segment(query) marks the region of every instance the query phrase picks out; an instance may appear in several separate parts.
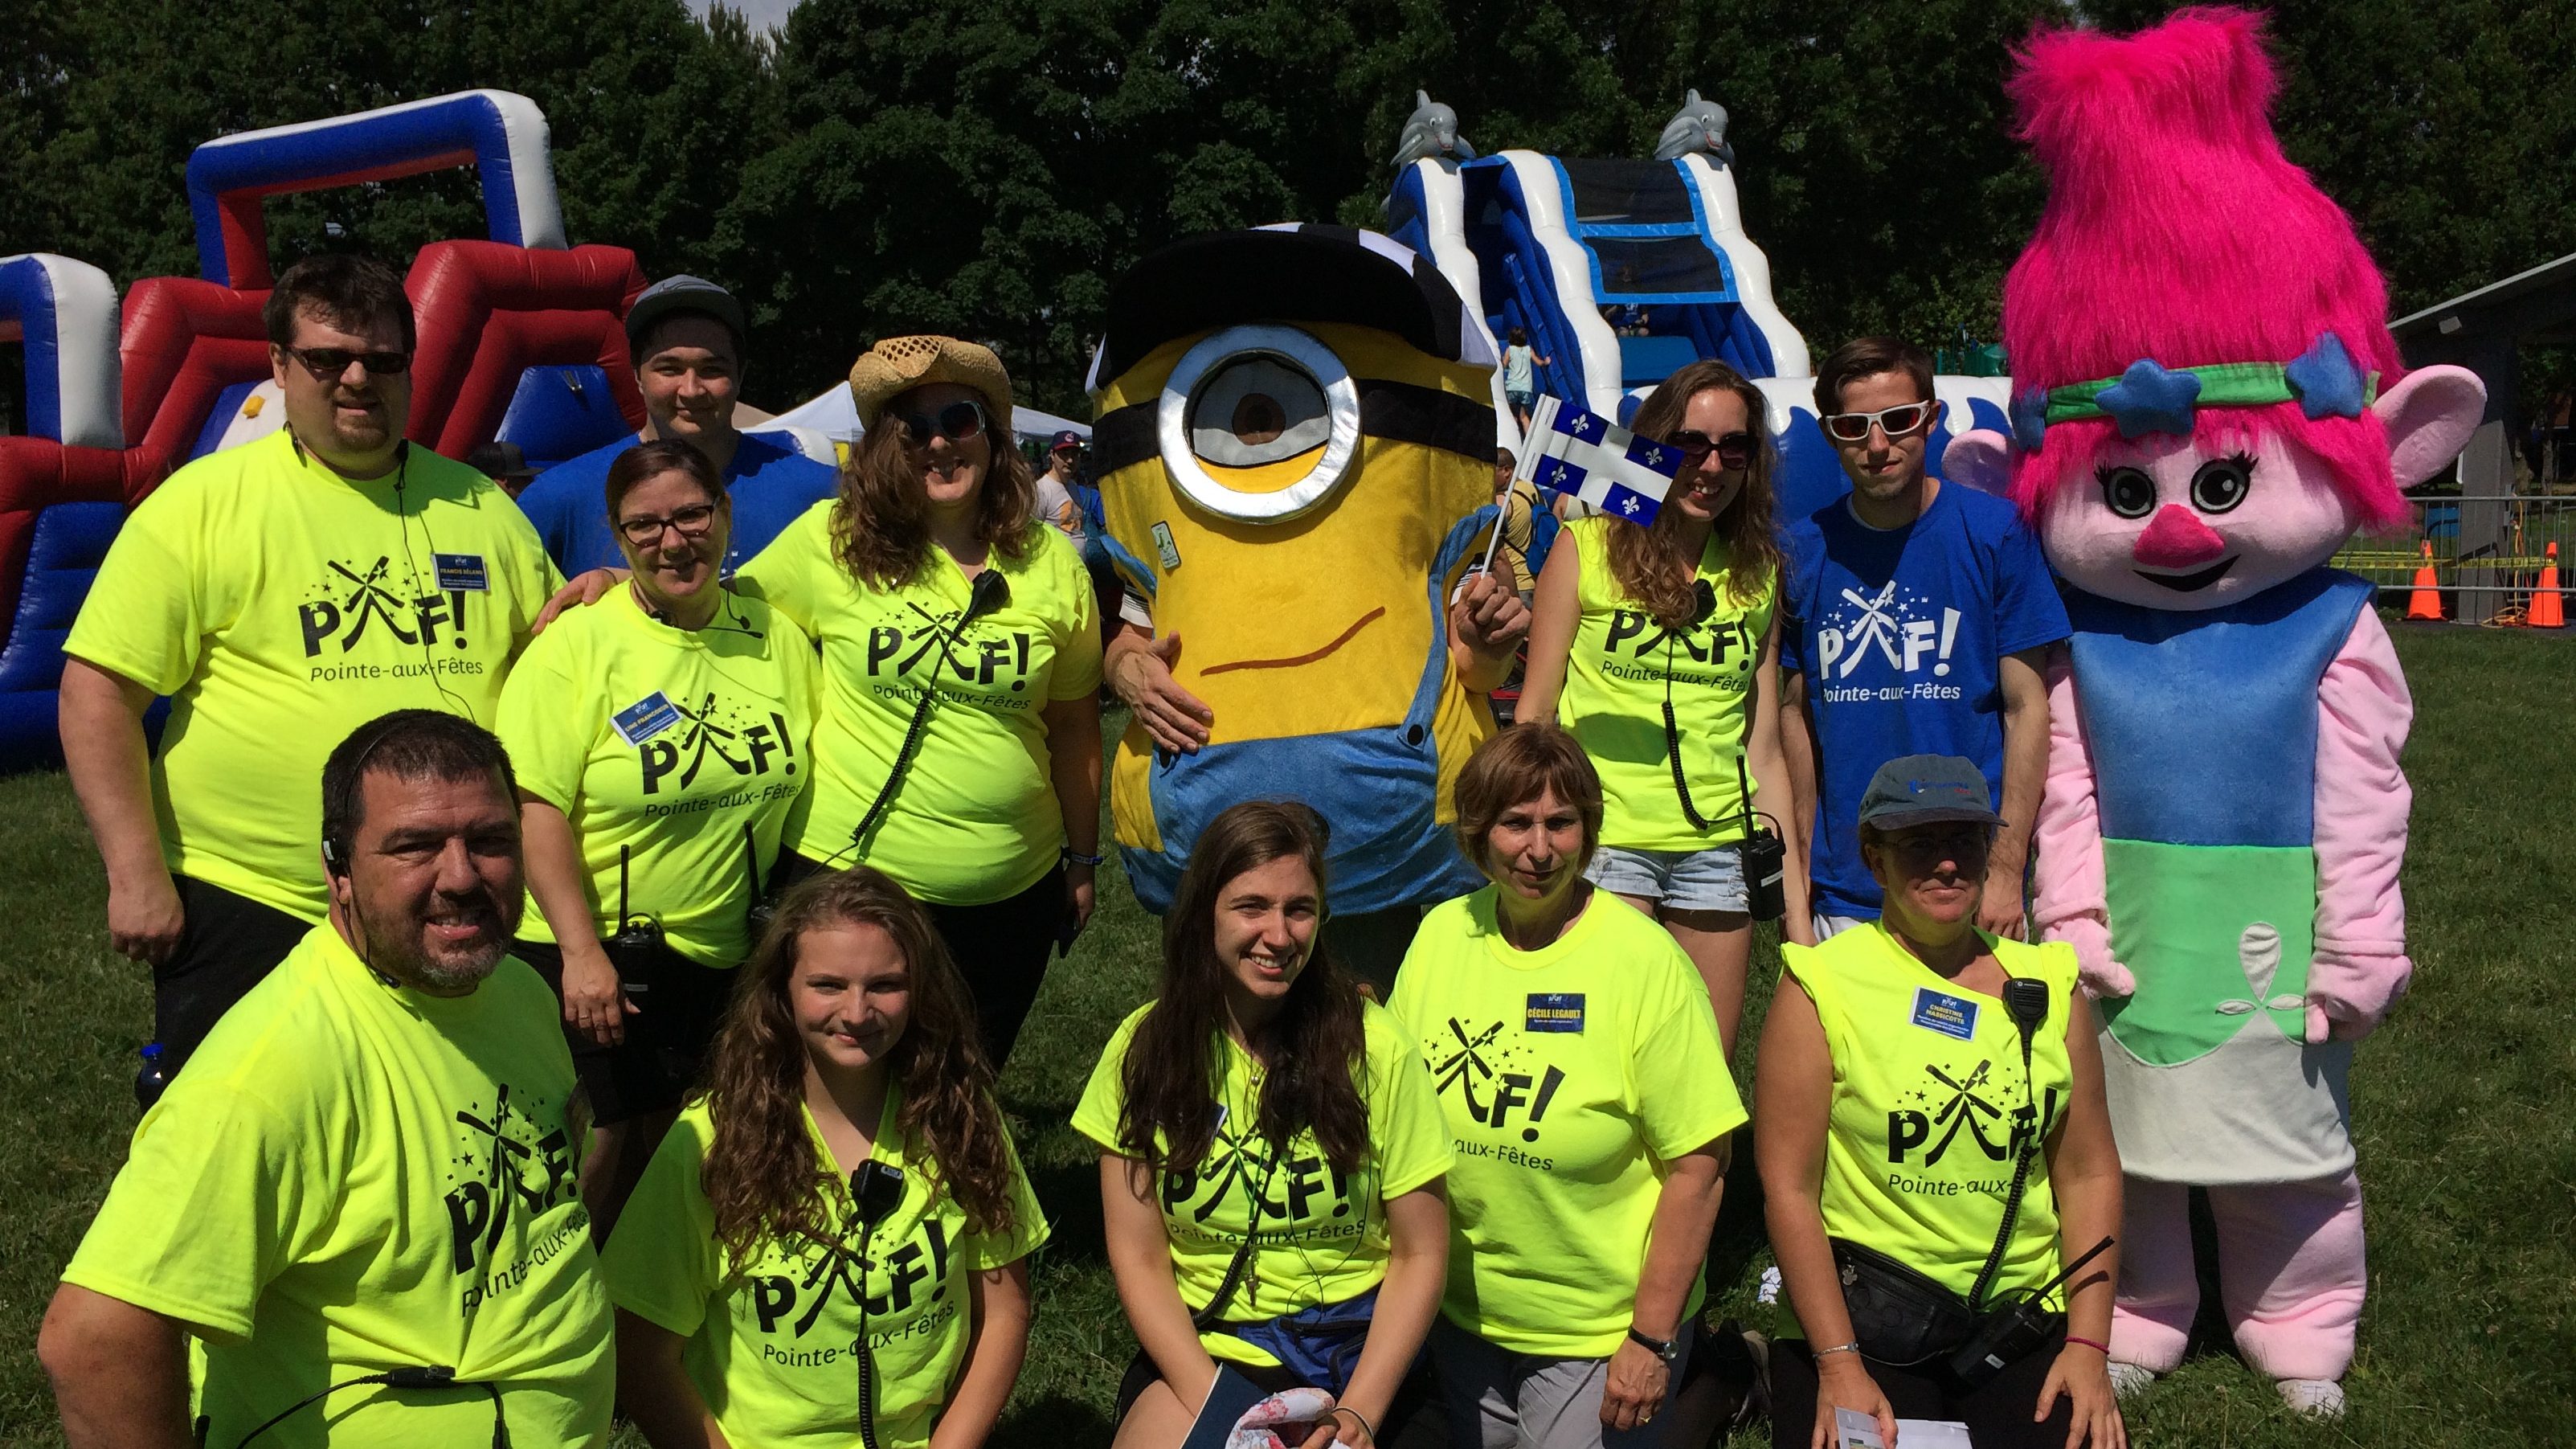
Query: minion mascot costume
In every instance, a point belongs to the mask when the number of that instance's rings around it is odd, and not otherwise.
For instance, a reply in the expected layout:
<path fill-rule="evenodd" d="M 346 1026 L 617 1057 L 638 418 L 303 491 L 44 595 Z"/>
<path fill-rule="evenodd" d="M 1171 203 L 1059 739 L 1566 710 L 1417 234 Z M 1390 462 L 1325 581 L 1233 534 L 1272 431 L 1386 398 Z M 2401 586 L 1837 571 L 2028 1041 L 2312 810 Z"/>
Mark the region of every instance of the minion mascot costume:
<path fill-rule="evenodd" d="M 1193 755 L 1160 754 L 1139 724 L 1118 745 L 1110 785 L 1117 838 L 1134 892 L 1149 911 L 1165 912 L 1197 833 L 1225 807 L 1254 798 L 1298 798 L 1331 826 L 1330 900 L 1338 925 L 1355 913 L 1414 913 L 1480 884 L 1448 836 L 1455 779 L 1469 753 L 1495 730 L 1486 703 L 1458 680 L 1447 637 L 1446 602 L 1493 520 L 1492 343 L 1430 262 L 1384 236 L 1349 228 L 1296 225 L 1191 238 L 1145 258 L 1116 283 L 1089 383 L 1097 414 L 1092 450 L 1115 566 L 1150 606 L 1155 630 L 1185 639 L 1173 678 L 1212 709 L 1210 739 Z"/>
<path fill-rule="evenodd" d="M 2067 590 L 2074 634 L 2049 673 L 2052 739 L 2040 823 L 2035 919 L 2048 937 L 2073 943 L 2100 1016 L 2109 1103 L 2127 1180 L 2111 1366 L 2124 1391 L 2178 1366 L 2199 1301 L 2187 1195 L 2205 1190 L 2216 1229 L 2223 1308 L 2239 1350 L 2301 1412 L 2338 1413 L 2367 1278 L 2347 1076 L 2356 1040 L 2377 1026 L 2411 978 L 2399 881 L 2411 797 L 2399 763 L 2412 700 L 2368 583 L 2326 565 L 2356 530 L 2404 524 L 2403 487 L 2438 472 L 2478 425 L 2484 391 L 2473 374 L 2444 366 L 2405 372 L 2386 327 L 2386 287 L 2346 215 L 2283 155 L 2267 115 L 2278 84 L 2255 14 L 2195 9 L 2129 38 L 2059 30 L 2032 39 L 2010 88 L 2052 189 L 2036 233 L 2006 280 L 2002 327 L 2014 374 L 2013 438 L 1971 432 L 1951 445 L 1949 474 L 2009 485 Z"/>

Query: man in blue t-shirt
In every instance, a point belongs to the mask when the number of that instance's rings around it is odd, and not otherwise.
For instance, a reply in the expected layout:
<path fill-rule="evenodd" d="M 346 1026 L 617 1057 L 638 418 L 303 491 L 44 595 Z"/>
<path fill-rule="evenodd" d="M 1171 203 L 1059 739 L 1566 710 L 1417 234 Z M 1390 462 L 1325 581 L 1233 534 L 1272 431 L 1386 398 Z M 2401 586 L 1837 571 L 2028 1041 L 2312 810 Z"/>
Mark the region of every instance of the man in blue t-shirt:
<path fill-rule="evenodd" d="M 656 283 L 640 294 L 624 321 L 648 418 L 640 434 L 575 457 L 539 474 L 517 499 L 566 578 L 596 567 L 624 566 L 605 508 L 605 479 L 611 463 L 639 441 L 676 437 L 692 444 L 721 472 L 732 500 L 732 531 L 726 571 L 753 555 L 814 503 L 836 494 L 837 471 L 804 455 L 787 433 L 749 434 L 737 431 L 733 419 L 742 374 L 745 315 L 736 299 L 713 283 L 681 274 Z"/>
<path fill-rule="evenodd" d="M 1860 859 L 1857 820 L 1860 800 L 1876 770 L 1890 759 L 1916 754 L 1958 755 L 1977 762 L 2006 817 L 1992 848 L 1976 924 L 2019 939 L 2025 932 L 2024 874 L 2047 761 L 2048 715 L 2042 671 L 2047 648 L 2070 635 L 2068 619 L 2039 546 L 2008 502 L 1928 475 L 1925 448 L 1939 414 L 1928 353 L 1899 339 L 1863 337 L 1837 350 L 1819 367 L 1814 388 L 1820 421 L 1853 485 L 1851 493 L 1789 527 L 1782 604 L 1783 736 L 1799 812 L 1810 822 L 1811 893 L 1818 939 L 1880 915 L 1881 893 Z"/>

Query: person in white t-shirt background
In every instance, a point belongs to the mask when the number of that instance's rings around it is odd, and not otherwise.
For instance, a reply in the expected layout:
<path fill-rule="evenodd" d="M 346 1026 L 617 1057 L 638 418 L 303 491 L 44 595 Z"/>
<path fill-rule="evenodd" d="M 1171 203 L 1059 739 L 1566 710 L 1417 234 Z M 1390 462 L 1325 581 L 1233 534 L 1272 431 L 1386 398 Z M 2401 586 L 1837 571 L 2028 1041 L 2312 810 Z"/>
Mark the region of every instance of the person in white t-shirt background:
<path fill-rule="evenodd" d="M 1527 429 L 1536 397 L 1534 366 L 1553 366 L 1552 358 L 1538 356 L 1530 345 L 1526 329 L 1515 326 L 1509 330 L 1503 356 L 1506 395 L 1514 411 L 1517 424 L 1523 431 Z"/>

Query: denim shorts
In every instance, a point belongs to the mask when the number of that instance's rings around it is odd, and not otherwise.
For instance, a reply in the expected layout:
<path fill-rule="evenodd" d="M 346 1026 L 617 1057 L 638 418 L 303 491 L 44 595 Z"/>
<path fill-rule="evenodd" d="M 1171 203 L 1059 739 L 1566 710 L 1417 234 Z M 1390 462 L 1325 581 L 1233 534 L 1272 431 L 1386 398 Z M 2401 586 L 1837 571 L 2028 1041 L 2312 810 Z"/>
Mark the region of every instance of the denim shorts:
<path fill-rule="evenodd" d="M 1734 843 L 1691 851 L 1661 851 L 1599 846 L 1585 874 L 1594 884 L 1613 893 L 1644 899 L 1675 909 L 1745 913 L 1749 904 L 1739 848 Z"/>

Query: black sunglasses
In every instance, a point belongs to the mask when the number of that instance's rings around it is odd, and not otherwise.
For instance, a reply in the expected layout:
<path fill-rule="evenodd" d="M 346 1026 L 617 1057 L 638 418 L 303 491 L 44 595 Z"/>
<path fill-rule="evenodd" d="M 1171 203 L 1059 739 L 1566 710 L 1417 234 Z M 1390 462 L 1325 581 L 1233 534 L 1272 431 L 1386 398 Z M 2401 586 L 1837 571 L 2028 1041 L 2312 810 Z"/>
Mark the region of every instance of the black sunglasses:
<path fill-rule="evenodd" d="M 1714 438 L 1695 430 L 1680 430 L 1671 437 L 1670 444 L 1682 453 L 1685 460 L 1694 463 L 1714 451 L 1722 468 L 1733 469 L 1747 467 L 1754 457 L 1756 446 L 1752 433 L 1745 431 L 1735 431 Z"/>
<path fill-rule="evenodd" d="M 359 352 L 336 348 L 299 348 L 288 346 L 280 349 L 299 362 L 318 379 L 328 381 L 341 377 L 353 361 L 359 363 L 369 375 L 399 375 L 408 371 L 412 360 L 410 354 L 398 352 Z"/>
<path fill-rule="evenodd" d="M 897 414 L 894 419 L 905 428 L 908 442 L 917 447 L 927 446 L 934 435 L 956 444 L 981 435 L 986 427 L 986 417 L 981 405 L 971 400 L 961 400 L 940 408 L 935 415 Z"/>

